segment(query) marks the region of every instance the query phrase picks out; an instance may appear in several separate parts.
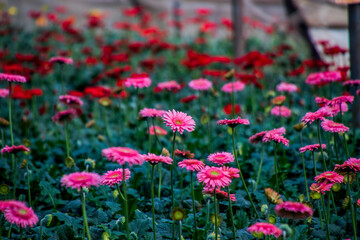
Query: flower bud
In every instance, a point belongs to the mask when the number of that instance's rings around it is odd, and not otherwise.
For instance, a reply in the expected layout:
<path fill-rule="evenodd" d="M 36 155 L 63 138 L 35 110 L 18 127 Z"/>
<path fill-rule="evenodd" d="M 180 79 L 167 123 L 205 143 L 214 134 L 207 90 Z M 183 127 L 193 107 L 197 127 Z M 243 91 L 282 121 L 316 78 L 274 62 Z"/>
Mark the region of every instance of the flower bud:
<path fill-rule="evenodd" d="M 67 156 L 69 157 L 66 157 L 65 161 L 65 165 L 69 168 L 73 167 L 75 164 L 74 160 L 71 156 Z"/>

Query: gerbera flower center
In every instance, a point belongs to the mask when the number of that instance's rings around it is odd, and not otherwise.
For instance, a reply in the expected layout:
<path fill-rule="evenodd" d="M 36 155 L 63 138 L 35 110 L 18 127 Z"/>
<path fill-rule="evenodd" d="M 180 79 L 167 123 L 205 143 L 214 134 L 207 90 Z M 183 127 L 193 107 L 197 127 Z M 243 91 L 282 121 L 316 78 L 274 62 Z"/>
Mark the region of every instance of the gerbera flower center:
<path fill-rule="evenodd" d="M 174 122 L 174 123 L 178 125 L 182 125 L 183 123 L 183 121 L 179 119 L 175 119 Z"/>
<path fill-rule="evenodd" d="M 76 180 L 80 181 L 88 179 L 88 177 L 86 176 L 78 176 L 77 175 Z"/>
<path fill-rule="evenodd" d="M 118 173 L 114 173 L 109 176 L 111 178 L 116 178 L 120 176 L 120 174 Z"/>
<path fill-rule="evenodd" d="M 212 171 L 209 173 L 213 176 L 218 176 L 221 174 L 217 171 Z"/>
<path fill-rule="evenodd" d="M 28 211 L 27 213 L 26 209 L 20 209 L 16 212 L 20 215 L 27 215 Z"/>

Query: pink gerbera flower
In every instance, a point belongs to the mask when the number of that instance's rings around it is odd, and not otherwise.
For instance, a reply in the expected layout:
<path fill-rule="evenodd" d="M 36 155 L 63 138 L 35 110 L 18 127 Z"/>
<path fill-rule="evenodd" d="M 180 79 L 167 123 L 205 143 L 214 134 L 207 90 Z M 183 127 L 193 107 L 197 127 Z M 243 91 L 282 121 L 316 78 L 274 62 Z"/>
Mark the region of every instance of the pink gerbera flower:
<path fill-rule="evenodd" d="M 83 101 L 78 97 L 70 95 L 61 95 L 63 96 L 59 96 L 59 102 L 60 102 L 67 105 L 71 107 L 78 107 L 83 105 Z"/>
<path fill-rule="evenodd" d="M 36 225 L 38 221 L 38 218 L 32 208 L 29 208 L 25 206 L 22 206 L 18 205 L 20 206 L 7 208 L 4 211 L 4 216 L 7 221 L 20 227 L 24 228 L 28 227 L 32 227 Z"/>
<path fill-rule="evenodd" d="M 258 222 L 247 228 L 247 231 L 253 234 L 259 235 L 257 234 L 262 234 L 266 236 L 269 235 L 273 235 L 277 238 L 282 235 L 282 230 L 270 223 L 262 222 Z"/>
<path fill-rule="evenodd" d="M 284 106 L 275 106 L 275 107 L 271 109 L 271 114 L 275 116 L 281 116 L 287 118 L 291 117 L 292 111 L 288 108 Z"/>
<path fill-rule="evenodd" d="M 339 173 L 346 172 L 344 173 L 355 172 L 360 172 L 360 159 L 352 158 L 350 158 L 342 164 L 341 165 L 337 164 L 335 164 L 335 166 L 334 171 Z"/>
<path fill-rule="evenodd" d="M 20 201 L 16 200 L 0 200 L 0 211 L 3 211 L 9 208 L 19 208 L 26 207 L 26 204 Z"/>
<path fill-rule="evenodd" d="M 0 89 L 0 98 L 5 98 L 9 96 L 9 90 L 7 89 Z"/>
<path fill-rule="evenodd" d="M 123 169 L 117 169 L 115 170 L 106 172 L 102 177 L 101 175 L 101 184 L 110 186 L 110 187 L 123 181 Z M 129 169 L 125 169 L 125 181 L 127 181 L 130 177 L 131 173 Z"/>
<path fill-rule="evenodd" d="M 215 192 L 218 199 L 228 199 L 228 193 L 224 191 L 217 188 L 216 188 Z M 209 196 L 213 197 L 214 191 L 215 190 L 210 188 L 204 187 L 202 193 L 205 195 L 211 195 Z M 236 197 L 235 194 L 230 194 L 230 200 L 235 202 L 236 201 Z"/>
<path fill-rule="evenodd" d="M 181 89 L 180 83 L 179 85 L 176 81 L 172 80 L 172 81 L 163 82 L 158 84 L 157 86 L 160 90 L 164 90 L 165 89 L 169 91 L 175 90 L 176 91 Z"/>
<path fill-rule="evenodd" d="M 302 153 L 308 151 L 313 151 L 320 148 L 320 146 L 319 144 L 314 144 L 312 145 L 308 145 L 303 147 L 299 149 L 299 152 Z M 326 144 L 322 144 L 321 147 L 324 149 L 326 149 Z"/>
<path fill-rule="evenodd" d="M 232 128 L 236 127 L 236 126 L 241 124 L 244 125 L 248 125 L 250 124 L 248 119 L 242 119 L 239 117 L 235 119 L 230 119 L 220 120 L 216 123 L 219 125 L 227 125 Z"/>
<path fill-rule="evenodd" d="M 234 157 L 231 153 L 227 152 L 218 152 L 216 153 L 210 154 L 207 159 L 211 162 L 215 163 L 219 165 L 223 165 L 234 161 Z"/>
<path fill-rule="evenodd" d="M 221 89 L 223 92 L 231 93 L 232 91 L 237 92 L 237 91 L 241 91 L 245 88 L 245 84 L 239 81 L 234 81 L 236 82 L 230 82 L 225 84 Z"/>
<path fill-rule="evenodd" d="M 170 110 L 163 115 L 163 120 L 166 125 L 166 126 L 170 126 L 173 131 L 174 132 L 178 131 L 181 135 L 182 134 L 184 130 L 191 132 L 195 130 L 195 122 L 192 118 L 192 117 L 183 112 L 172 110 L 173 111 Z"/>
<path fill-rule="evenodd" d="M 326 180 L 320 183 L 314 183 L 310 186 L 310 190 L 313 191 L 320 193 L 325 194 L 325 192 L 330 191 L 332 187 L 334 184 L 335 183 L 330 183 Z"/>
<path fill-rule="evenodd" d="M 9 82 L 19 82 L 24 83 L 26 82 L 26 78 L 24 76 L 11 74 L 1 73 L 0 74 L 0 80 L 7 80 Z"/>
<path fill-rule="evenodd" d="M 327 111 L 324 111 L 324 109 L 320 109 L 315 112 L 310 112 L 306 113 L 302 120 L 304 122 L 310 124 L 315 121 L 318 120 L 322 121 L 323 119 L 324 121 L 325 117 L 329 117 L 331 116 L 331 112 Z"/>
<path fill-rule="evenodd" d="M 135 164 L 136 165 L 142 165 L 144 161 L 144 157 L 137 151 L 133 149 L 125 147 L 110 147 L 112 148 L 103 149 L 102 152 L 102 156 L 106 157 L 108 160 L 112 161 L 117 162 L 121 165 L 123 165 L 127 163 L 131 166 Z"/>
<path fill-rule="evenodd" d="M 230 176 L 229 176 L 228 172 L 223 171 L 221 168 L 217 167 L 213 167 L 205 166 L 197 175 L 199 182 L 203 182 L 204 183 L 206 187 L 213 189 L 217 187 L 218 188 L 224 187 L 229 185 L 231 182 Z"/>
<path fill-rule="evenodd" d="M 195 154 L 190 152 L 190 151 L 176 149 L 174 153 L 174 155 L 182 158 L 194 158 L 195 156 Z"/>
<path fill-rule="evenodd" d="M 292 219 L 296 220 L 300 219 L 304 219 L 309 217 L 313 215 L 313 209 L 308 206 L 302 203 L 298 202 L 295 202 L 287 201 L 276 205 L 274 209 L 276 214 L 280 217 Z"/>
<path fill-rule="evenodd" d="M 332 183 L 342 183 L 344 178 L 345 177 L 335 172 L 331 171 L 327 171 L 315 177 L 315 181 L 319 182 L 319 181 L 321 182 L 325 180 Z"/>
<path fill-rule="evenodd" d="M 203 91 L 205 90 L 209 90 L 212 86 L 212 82 L 210 82 L 210 81 L 206 79 L 201 78 L 199 79 L 193 80 L 188 83 L 189 87 L 195 90 Z"/>
<path fill-rule="evenodd" d="M 294 84 L 283 82 L 281 83 L 276 86 L 276 90 L 279 92 L 298 92 L 299 90 L 299 88 Z"/>
<path fill-rule="evenodd" d="M 348 132 L 349 130 L 349 128 L 344 125 L 340 123 L 337 123 L 327 119 L 325 119 L 325 120 L 321 122 L 321 126 L 325 131 L 337 133 L 341 133 Z"/>
<path fill-rule="evenodd" d="M 328 104 L 330 100 L 326 99 L 328 98 L 322 97 L 315 97 L 315 102 L 321 107 L 322 107 Z"/>
<path fill-rule="evenodd" d="M 130 78 L 127 78 L 124 84 L 126 87 L 130 87 L 133 86 L 135 88 L 140 88 L 149 87 L 151 84 L 151 79 L 148 77 L 134 77 Z"/>
<path fill-rule="evenodd" d="M 356 85 L 360 85 L 360 80 L 348 80 L 344 82 L 343 81 L 343 85 L 352 85 L 350 86 Z"/>
<path fill-rule="evenodd" d="M 342 103 L 352 103 L 354 100 L 354 96 L 338 96 L 340 97 L 336 97 L 329 101 L 328 104 L 330 106 L 340 105 Z"/>
<path fill-rule="evenodd" d="M 179 168 L 186 168 L 187 171 L 200 171 L 203 167 L 204 169 L 205 164 L 201 161 L 194 159 L 184 159 L 184 160 L 179 162 L 178 164 Z"/>
<path fill-rule="evenodd" d="M 155 126 L 155 131 L 154 130 L 154 126 L 152 126 L 148 129 L 150 130 L 148 131 L 150 135 L 155 135 L 155 133 L 156 131 L 156 135 L 161 136 L 167 135 L 167 131 L 160 127 L 159 126 Z"/>
<path fill-rule="evenodd" d="M 66 109 L 68 110 L 60 111 L 55 115 L 52 117 L 52 121 L 56 123 L 63 124 L 70 121 L 74 118 L 76 117 L 76 110 L 72 109 Z"/>
<path fill-rule="evenodd" d="M 262 140 L 264 142 L 269 142 L 273 141 L 275 142 L 284 144 L 286 146 L 290 145 L 289 144 L 289 140 L 285 138 L 282 134 L 285 134 L 285 128 L 283 127 L 280 128 L 271 130 L 266 132 Z"/>
<path fill-rule="evenodd" d="M 85 187 L 88 188 L 92 186 L 97 186 L 99 185 L 101 180 L 101 176 L 100 175 L 96 173 L 86 172 L 77 172 L 66 175 L 64 175 L 61 179 L 61 185 L 64 186 L 76 189 L 80 192 L 80 189 Z"/>
<path fill-rule="evenodd" d="M 5 147 L 1 149 L 1 153 L 4 154 L 4 153 L 15 154 L 22 152 L 28 152 L 31 150 L 23 145 L 15 146 L 8 146 L 6 145 Z"/>
<path fill-rule="evenodd" d="M 222 166 L 221 169 L 225 172 L 227 172 L 230 178 L 231 179 L 235 178 L 239 178 L 240 177 L 239 172 L 240 174 L 240 170 L 237 168 L 230 167 L 226 166 Z"/>
<path fill-rule="evenodd" d="M 250 142 L 248 143 L 256 144 L 260 142 L 262 142 L 264 136 L 267 132 L 268 131 L 264 131 L 257 133 L 250 137 L 248 141 Z"/>
<path fill-rule="evenodd" d="M 357 204 L 360 208 L 360 199 L 357 200 Z"/>
<path fill-rule="evenodd" d="M 146 117 L 161 117 L 167 112 L 163 110 L 160 110 L 152 108 L 145 108 L 141 110 L 140 109 L 139 115 L 140 113 L 141 117 L 145 118 Z"/>
<path fill-rule="evenodd" d="M 147 155 L 142 155 L 144 156 L 144 160 L 154 165 L 155 165 L 159 163 L 163 163 L 171 165 L 173 161 L 173 159 L 169 157 L 160 155 L 156 155 L 152 153 L 148 153 Z"/>
<path fill-rule="evenodd" d="M 72 58 L 68 58 L 60 56 L 58 56 L 50 58 L 49 62 L 52 63 L 68 64 L 69 65 L 73 64 L 73 60 Z"/>

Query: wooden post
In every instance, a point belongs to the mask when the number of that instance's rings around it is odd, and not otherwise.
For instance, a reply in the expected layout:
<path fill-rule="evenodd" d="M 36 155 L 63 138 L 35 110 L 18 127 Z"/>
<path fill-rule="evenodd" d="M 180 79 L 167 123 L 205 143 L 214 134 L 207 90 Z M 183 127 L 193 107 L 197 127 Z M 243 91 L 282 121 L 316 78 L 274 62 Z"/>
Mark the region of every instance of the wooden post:
<path fill-rule="evenodd" d="M 360 2 L 355 4 L 348 4 L 348 13 L 349 35 L 349 43 L 350 61 L 350 65 L 351 79 L 360 79 L 360 70 L 359 66 L 360 60 L 360 43 L 359 45 L 360 39 Z M 353 127 L 358 128 L 360 127 L 360 98 L 356 96 L 353 105 L 354 109 L 353 110 Z M 352 88 L 351 91 L 355 95 L 355 88 Z"/>
<path fill-rule="evenodd" d="M 243 14 L 243 6 L 244 8 L 243 0 L 232 0 L 232 13 L 233 29 L 233 33 L 232 37 L 233 39 L 234 57 L 238 57 L 244 54 L 245 52 L 245 40 L 243 34 L 243 20 L 242 22 Z"/>

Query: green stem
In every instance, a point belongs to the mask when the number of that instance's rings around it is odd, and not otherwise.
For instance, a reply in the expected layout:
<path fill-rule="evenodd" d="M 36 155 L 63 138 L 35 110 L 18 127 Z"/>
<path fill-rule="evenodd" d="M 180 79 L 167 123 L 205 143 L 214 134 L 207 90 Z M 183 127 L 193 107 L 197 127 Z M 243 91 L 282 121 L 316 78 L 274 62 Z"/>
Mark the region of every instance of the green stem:
<path fill-rule="evenodd" d="M 349 199 L 349 203 L 351 212 L 352 223 L 353 229 L 354 240 L 357 240 L 357 231 L 355 215 L 354 211 L 354 207 L 352 201 L 351 193 L 350 182 L 350 175 L 348 172 L 347 177 L 348 175 L 347 184 L 347 190 Z"/>
<path fill-rule="evenodd" d="M 191 184 L 192 204 L 193 208 L 194 222 L 194 229 L 195 227 L 194 232 L 195 230 L 194 234 L 195 240 L 197 240 L 197 226 L 196 213 L 195 198 L 194 189 L 193 176 L 193 172 L 191 172 Z"/>
<path fill-rule="evenodd" d="M 182 240 L 182 223 L 180 219 L 179 224 L 179 240 Z"/>
<path fill-rule="evenodd" d="M 230 188 L 228 185 L 227 189 L 228 197 L 229 210 L 230 210 L 231 221 L 232 227 L 233 239 L 236 239 L 236 233 L 234 221 L 233 211 L 231 202 L 230 193 Z"/>
<path fill-rule="evenodd" d="M 321 140 L 320 125 L 320 120 L 317 120 L 317 132 L 319 144 L 320 150 L 321 152 L 321 156 L 323 161 L 325 171 L 327 171 L 327 168 L 324 156 L 323 151 Z"/>
<path fill-rule="evenodd" d="M 315 154 L 313 150 L 312 153 L 313 161 L 314 173 L 316 177 L 317 175 L 317 170 L 316 165 Z"/>
<path fill-rule="evenodd" d="M 156 240 L 156 236 L 155 219 L 155 213 L 154 196 L 154 171 L 155 167 L 156 166 L 152 165 L 151 178 L 151 189 L 152 205 L 152 216 L 153 232 L 153 239 Z"/>
<path fill-rule="evenodd" d="M 325 217 L 326 229 L 326 240 L 329 240 L 330 239 L 329 230 L 329 216 L 327 214 L 325 206 L 324 199 L 323 195 L 321 195 L 321 202 Z"/>
<path fill-rule="evenodd" d="M 158 193 L 158 197 L 160 200 L 161 196 L 161 190 L 162 176 L 162 172 L 161 167 L 162 169 L 162 165 L 163 164 L 159 163 L 159 167 L 158 171 L 159 175 L 159 180 Z"/>
<path fill-rule="evenodd" d="M 263 163 L 264 155 L 264 145 L 265 144 L 261 143 L 261 158 L 259 167 L 257 175 L 256 184 L 255 182 L 255 187 L 254 191 L 256 191 L 260 180 L 261 175 L 261 171 Z"/>
<path fill-rule="evenodd" d="M 23 229 L 24 228 L 20 227 L 20 240 L 23 240 Z"/>
<path fill-rule="evenodd" d="M 215 217 L 214 215 L 215 219 L 215 239 L 217 240 L 218 238 L 218 231 L 217 216 L 217 210 L 216 195 L 216 188 L 215 186 L 213 194 L 214 196 L 213 195 L 214 199 L 214 203 Z"/>
<path fill-rule="evenodd" d="M 309 189 L 307 181 L 306 167 L 304 157 L 304 153 L 301 153 L 302 161 L 304 175 L 304 179 L 306 190 L 307 197 L 307 201 L 310 201 Z"/>
<path fill-rule="evenodd" d="M 256 217 L 259 218 L 259 216 L 257 212 L 257 210 L 254 204 L 251 196 L 247 188 L 243 175 L 241 170 L 240 165 L 237 158 L 237 152 L 235 143 L 235 139 L 234 128 L 232 128 L 232 133 L 233 151 L 234 155 L 236 164 L 237 164 L 237 168 L 239 169 L 239 174 L 245 190 L 248 197 L 250 201 L 254 211 L 255 211 Z"/>
<path fill-rule="evenodd" d="M 68 122 L 66 122 L 65 125 L 65 137 L 66 149 L 66 153 L 67 157 L 70 157 L 70 148 L 69 143 L 68 128 Z"/>
<path fill-rule="evenodd" d="M 173 180 L 173 165 L 175 164 L 172 164 L 170 168 L 171 168 L 171 195 L 172 209 L 174 209 L 175 205 L 174 195 Z M 174 160 L 175 144 L 176 135 L 177 131 L 175 131 L 173 137 L 172 155 L 172 157 L 173 161 Z M 175 221 L 173 218 L 172 228 L 173 230 L 172 235 L 172 239 L 175 239 Z"/>
<path fill-rule="evenodd" d="M 28 193 L 28 197 L 30 208 L 32 205 L 31 200 L 31 196 L 30 181 L 30 176 L 29 172 L 28 163 L 26 165 L 27 173 L 27 177 Z"/>
<path fill-rule="evenodd" d="M 123 179 L 122 184 L 124 197 L 125 209 L 125 223 L 126 227 L 127 239 L 130 240 L 129 222 L 129 214 L 128 205 L 127 188 L 125 179 L 125 172 L 126 168 L 125 167 L 125 163 L 122 168 L 123 170 Z"/>
<path fill-rule="evenodd" d="M 278 143 L 274 142 L 274 166 L 275 170 L 276 186 L 276 190 L 278 193 L 280 188 L 279 183 L 278 177 L 277 158 L 277 144 Z"/>
<path fill-rule="evenodd" d="M 81 196 L 82 208 L 83 216 L 84 226 L 88 240 L 91 240 L 91 237 L 88 224 L 86 212 L 86 206 L 85 197 L 85 193 L 81 187 L 80 196 Z"/>
<path fill-rule="evenodd" d="M 346 133 L 344 133 L 343 136 L 344 140 L 345 150 L 346 158 L 349 159 L 349 153 L 348 146 L 346 138 Z"/>
<path fill-rule="evenodd" d="M 337 163 L 339 163 L 338 147 L 337 144 L 336 137 L 336 133 L 333 133 L 334 139 L 334 146 L 336 155 Z"/>
<path fill-rule="evenodd" d="M 8 104 L 9 122 L 10 133 L 11 139 L 11 145 L 14 146 L 14 140 L 12 122 L 12 113 L 11 96 L 12 86 L 12 82 L 9 82 L 9 89 Z M 13 194 L 13 198 L 16 199 L 16 195 L 17 179 L 17 173 L 15 156 L 16 155 L 12 154 L 12 168 L 14 176 L 14 181 Z"/>

